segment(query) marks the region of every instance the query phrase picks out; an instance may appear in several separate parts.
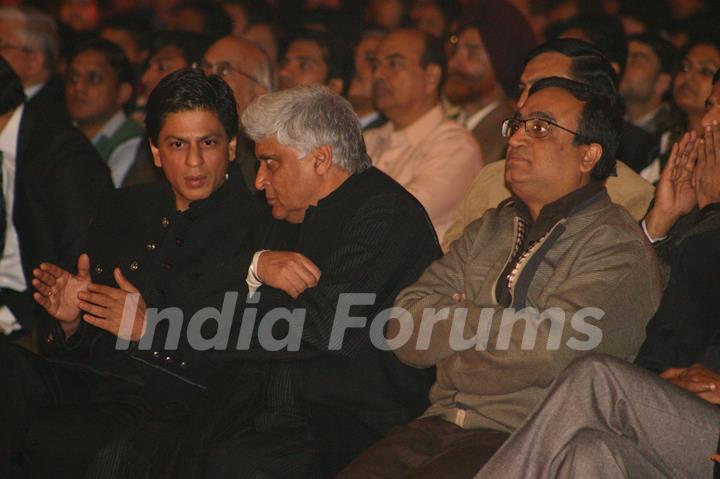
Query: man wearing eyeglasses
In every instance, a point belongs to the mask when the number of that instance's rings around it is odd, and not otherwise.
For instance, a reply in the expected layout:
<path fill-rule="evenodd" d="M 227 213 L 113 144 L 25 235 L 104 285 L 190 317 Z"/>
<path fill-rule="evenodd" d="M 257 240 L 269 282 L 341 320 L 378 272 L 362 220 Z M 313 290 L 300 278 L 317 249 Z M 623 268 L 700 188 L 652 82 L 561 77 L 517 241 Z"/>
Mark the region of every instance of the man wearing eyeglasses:
<path fill-rule="evenodd" d="M 21 79 L 27 100 L 25 105 L 49 120 L 58 120 L 64 123 L 70 121 L 65 105 L 62 80 L 55 72 L 60 53 L 60 43 L 56 23 L 49 15 L 33 9 L 12 7 L 0 7 L 0 55 L 6 60 Z"/>
<path fill-rule="evenodd" d="M 630 360 L 644 339 L 644 326 L 659 305 L 659 276 L 655 257 L 639 226 L 623 208 L 611 202 L 603 183 L 614 167 L 621 126 L 619 111 L 590 87 L 567 79 L 554 77 L 537 81 L 516 116 L 503 122 L 502 134 L 509 139 L 505 178 L 513 196 L 472 223 L 444 257 L 431 265 L 414 285 L 401 292 L 394 305 L 411 313 L 413 328 L 408 340 L 394 351 L 403 363 L 420 368 L 437 367 L 437 380 L 430 393 L 431 406 L 421 418 L 395 430 L 353 462 L 341 478 L 366 477 L 472 477 L 544 397 L 554 378 L 574 359 L 594 351 Z M 406 337 L 409 329 L 404 319 L 390 319 L 386 333 L 388 338 Z"/>
<path fill-rule="evenodd" d="M 240 117 L 252 100 L 258 96 L 273 91 L 273 69 L 269 58 L 265 52 L 253 43 L 245 39 L 230 35 L 221 38 L 211 45 L 206 52 L 202 61 L 195 65 L 203 70 L 207 75 L 214 74 L 218 75 L 229 85 L 233 92 Z M 237 156 L 236 160 L 241 170 L 246 184 L 251 191 L 255 191 L 255 177 L 257 169 L 257 164 L 254 153 L 254 145 L 244 134 L 240 124 L 240 133 L 238 137 Z"/>

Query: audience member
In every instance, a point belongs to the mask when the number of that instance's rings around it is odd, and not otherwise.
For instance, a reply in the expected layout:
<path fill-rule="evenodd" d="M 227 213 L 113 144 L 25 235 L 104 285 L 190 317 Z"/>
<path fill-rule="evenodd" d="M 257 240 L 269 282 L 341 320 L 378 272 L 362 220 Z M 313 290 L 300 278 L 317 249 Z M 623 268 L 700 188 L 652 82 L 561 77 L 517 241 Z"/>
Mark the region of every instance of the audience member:
<path fill-rule="evenodd" d="M 133 90 L 131 66 L 121 48 L 106 40 L 98 39 L 80 46 L 70 60 L 66 80 L 66 95 L 68 110 L 72 119 L 87 138 L 91 140 L 110 170 L 114 185 L 118 187 L 153 181 L 155 173 L 153 167 L 149 162 L 136 162 L 138 150 L 143 136 L 143 129 L 123 112 L 123 107 L 131 98 Z"/>
<path fill-rule="evenodd" d="M 720 34 L 700 33 L 688 44 L 683 52 L 680 70 L 674 79 L 673 90 L 673 97 L 676 104 L 686 117 L 686 131 L 694 131 L 697 135 L 701 135 L 703 130 L 701 121 L 705 110 L 705 102 L 712 90 L 712 76 L 720 67 Z"/>
<path fill-rule="evenodd" d="M 111 17 L 104 20 L 100 32 L 100 37 L 114 43 L 122 48 L 138 77 L 144 68 L 150 54 L 154 39 L 154 28 L 151 22 L 147 18 L 137 14 L 124 14 Z"/>
<path fill-rule="evenodd" d="M 388 31 L 407 26 L 409 19 L 410 0 L 369 0 L 365 13 L 365 20 L 367 25 L 371 28 L 377 28 Z"/>
<path fill-rule="evenodd" d="M 189 0 L 184 2 L 181 2 L 172 9 L 170 18 L 166 26 L 168 30 L 177 30 L 190 31 L 203 34 L 215 40 L 231 34 L 233 27 L 232 20 L 219 5 L 193 0 Z"/>
<path fill-rule="evenodd" d="M 19 336 L 27 333 L 45 319 L 41 309 L 34 304 L 29 286 L 33 268 L 43 261 L 50 261 L 66 266 L 71 265 L 81 250 L 85 235 L 100 195 L 112 186 L 107 169 L 90 143 L 67 122 L 55 119 L 23 104 L 24 95 L 21 81 L 6 61 L 0 57 L 0 183 L 3 189 L 0 198 L 0 300 L 0 333 Z M 4 473 L 0 466 L 0 477 L 14 477 Z"/>
<path fill-rule="evenodd" d="M 669 100 L 673 78 L 678 66 L 678 53 L 672 44 L 657 34 L 649 33 L 628 37 L 628 60 L 619 87 L 619 91 L 626 109 L 626 120 L 643 129 L 655 135 L 661 135 L 669 129 L 668 118 L 671 107 Z"/>
<path fill-rule="evenodd" d="M 384 125 L 387 120 L 376 110 L 372 100 L 372 66 L 378 46 L 385 33 L 379 30 L 369 30 L 364 32 L 354 51 L 354 75 L 347 93 L 347 98 L 360 120 L 363 131 Z"/>
<path fill-rule="evenodd" d="M 279 89 L 282 90 L 301 85 L 325 85 L 338 94 L 345 94 L 350 85 L 352 74 L 352 59 L 340 39 L 333 37 L 330 33 L 304 30 L 292 36 L 284 52 L 279 71 Z"/>
<path fill-rule="evenodd" d="M 182 68 L 191 66 L 195 63 L 201 61 L 205 52 L 211 43 L 210 39 L 204 35 L 191 32 L 179 31 L 161 33 L 155 43 L 146 68 L 141 78 L 142 91 L 138 96 L 140 105 L 144 106 L 149 95 L 158 83 L 167 75 Z"/>
<path fill-rule="evenodd" d="M 101 17 L 100 4 L 100 0 L 60 0 L 58 7 L 59 19 L 62 23 L 68 26 L 75 32 L 92 32 L 97 30 L 100 25 Z"/>
<path fill-rule="evenodd" d="M 404 290 L 396 300 L 396 306 L 408 311 L 412 319 L 410 337 L 394 351 L 403 362 L 414 367 L 437 367 L 437 379 L 429 397 L 432 404 L 421 418 L 396 429 L 357 458 L 340 477 L 471 477 L 544 397 L 556 376 L 575 358 L 593 350 L 629 360 L 642 342 L 645 324 L 657 307 L 660 293 L 656 258 L 637 224 L 623 208 L 612 204 L 602 183 L 613 170 L 622 119 L 617 105 L 588 85 L 553 76 L 534 83 L 516 117 L 503 123 L 503 131 L 510 137 L 504 176 L 514 196 L 472 224 L 444 257 L 432 264 L 414 285 Z M 389 321 L 386 334 L 391 338 L 403 333 L 408 323 L 394 318 Z M 435 313 L 429 325 L 427 308 Z M 525 328 L 513 327 L 521 320 Z M 583 326 L 577 331 L 579 315 Z M 597 308 L 594 314 L 583 308 Z"/>
<path fill-rule="evenodd" d="M 499 128 L 503 120 L 512 116 L 514 109 L 512 104 L 518 96 L 517 85 L 523 62 L 529 52 L 535 45 L 532 31 L 520 12 L 503 0 L 487 4 L 477 17 L 460 21 L 457 33 L 450 38 L 448 49 L 448 73 L 443 92 L 450 102 L 461 107 L 461 112 L 456 120 L 471 132 L 482 149 L 485 162 L 490 163 L 504 158 L 507 144 Z"/>
<path fill-rule="evenodd" d="M 392 427 L 409 420 L 425 408 L 432 373 L 402 365 L 384 343 L 380 330 L 373 338 L 370 321 L 391 305 L 398 291 L 412 283 L 440 252 L 432 227 L 420 204 L 395 182 L 371 166 L 364 147 L 359 123 L 349 103 L 322 86 L 303 86 L 262 96 L 249 105 L 242 118 L 243 126 L 255 143 L 260 166 L 256 181 L 258 189 L 264 190 L 275 221 L 248 271 L 248 288 L 260 295 L 248 307 L 256 310 L 258 320 L 278 311 L 303 311 L 303 327 L 297 332 L 298 348 L 269 350 L 263 347 L 261 327 L 255 326 L 250 350 L 233 352 L 218 388 L 209 390 L 210 402 L 199 409 L 199 421 L 190 416 L 200 431 L 181 420 L 178 435 L 187 449 L 181 449 L 166 477 L 334 477 L 336 471 Z M 338 340 L 336 313 L 350 299 L 353 316 L 368 318 L 362 326 L 343 329 Z M 160 453 L 166 440 L 154 437 L 151 430 L 129 439 Z M 242 367 L 249 358 L 267 365 L 265 376 L 248 381 Z M 250 405 L 236 399 L 261 386 L 263 394 Z M 288 333 L 287 323 L 274 327 L 273 336 L 280 338 Z M 182 458 L 194 455 L 200 447 L 199 463 L 189 465 Z M 132 466 L 138 462 L 127 458 L 108 462 Z M 147 465 L 166 458 L 147 457 Z M 353 299 L 352 294 L 361 292 L 364 299 Z M 222 425 L 213 431 L 210 425 Z"/>
<path fill-rule="evenodd" d="M 574 39 L 556 39 L 541 45 L 530 53 L 527 60 L 519 82 L 521 93 L 517 107 L 524 105 L 529 89 L 537 80 L 552 76 L 568 78 L 590 85 L 595 89 L 610 98 L 617 99 L 616 77 L 609 63 L 598 49 L 586 42 Z M 469 189 L 465 197 L 453 214 L 453 222 L 443 242 L 443 247 L 446 252 L 452 243 L 461 236 L 466 226 L 483 214 L 487 208 L 491 208 L 510 196 L 510 191 L 505 187 L 503 178 L 504 162 L 495 162 L 483 169 Z M 607 189 L 612 201 L 623 206 L 638 220 L 645 216 L 653 196 L 653 187 L 622 162 L 617 160 L 617 176 L 612 176 L 606 180 Z"/>
<path fill-rule="evenodd" d="M 228 36 L 220 39 L 211 45 L 206 52 L 200 66 L 207 75 L 216 74 L 228 83 L 233 92 L 238 112 L 241 115 L 252 101 L 258 96 L 273 91 L 273 75 L 272 66 L 268 57 L 262 49 L 253 43 L 243 38 L 232 36 Z M 257 170 L 257 162 L 254 152 L 254 146 L 241 127 L 237 142 L 237 156 L 236 161 L 241 170 L 246 184 L 251 191 L 255 191 L 255 177 Z"/>
<path fill-rule="evenodd" d="M 719 115 L 714 103 L 703 119 L 705 141 L 699 147 L 699 161 L 692 166 L 697 200 L 702 212 L 702 219 L 695 229 L 684 237 L 672 267 L 670 280 L 659 308 L 648 325 L 647 337 L 635 362 L 651 371 L 602 355 L 588 357 L 575 363 L 559 376 L 543 403 L 475 478 L 479 479 L 503 476 L 535 478 L 556 477 L 711 477 L 714 457 L 717 461 L 720 414 L 716 405 L 720 404 L 720 354 L 718 338 L 720 328 L 716 320 L 720 279 L 716 267 L 720 258 L 720 167 L 720 128 L 717 122 Z M 673 164 L 681 158 L 676 144 L 668 164 Z M 720 95 L 720 86 L 712 97 Z"/>
<path fill-rule="evenodd" d="M 685 134 L 673 148 L 659 180 L 654 202 L 641 224 L 648 239 L 652 242 L 658 256 L 667 268 L 674 263 L 679 246 L 687 234 L 694 229 L 701 217 L 700 212 L 697 207 L 696 180 L 693 174 L 697 160 L 700 139 L 694 130 Z M 720 69 L 713 75 L 711 95 L 706 99 L 706 112 L 701 121 L 703 128 L 703 136 L 713 121 L 720 121 L 720 115 L 716 106 L 720 92 Z M 703 181 L 710 181 L 713 177 L 708 177 Z"/>
<path fill-rule="evenodd" d="M 438 40 L 426 33 L 410 29 L 401 29 L 388 34 L 379 44 L 373 70 L 373 95 L 376 106 L 390 120 L 385 126 L 366 132 L 365 140 L 374 165 L 400 183 L 421 202 L 429 214 L 439 238 L 443 237 L 450 224 L 453 212 L 482 166 L 483 160 L 481 150 L 469 132 L 453 121 L 447 119 L 440 101 L 440 94 L 446 69 L 444 53 Z"/>
<path fill-rule="evenodd" d="M 148 102 L 148 132 L 155 161 L 163 170 L 168 181 L 112 191 L 101 204 L 77 263 L 77 275 L 52 263 L 43 263 L 33 271 L 34 299 L 56 319 L 55 327 L 44 340 L 47 347 L 48 360 L 0 343 L 3 381 L 17 385 L 2 395 L 1 419 L 7 434 L 2 434 L 2 467 L 19 467 L 21 454 L 26 465 L 8 477 L 24 476 L 68 478 L 82 477 L 99 449 L 156 417 L 168 419 L 188 408 L 203 392 L 218 366 L 210 357 L 212 353 L 192 347 L 187 333 L 191 304 L 218 307 L 210 301 L 240 280 L 241 273 L 227 271 L 223 265 L 229 262 L 244 270 L 250 259 L 251 238 L 258 226 L 254 202 L 232 174 L 225 178 L 232 158 L 237 127 L 236 110 L 229 87 L 217 77 L 206 78 L 201 72 L 187 68 L 169 75 L 155 88 Z M 173 329 L 151 324 L 144 313 L 153 308 L 173 308 L 180 313 L 184 339 L 176 347 L 166 341 Z M 139 341 L 144 333 L 151 334 L 152 349 L 127 343 Z M 124 310 L 127 296 L 135 300 L 135 310 Z"/>
<path fill-rule="evenodd" d="M 69 121 L 61 78 L 54 75 L 60 58 L 59 38 L 56 23 L 50 16 L 35 10 L 9 7 L 0 7 L 0 55 L 6 60 L 21 79 L 27 100 L 27 107 L 55 120 L 62 121 Z"/>
<path fill-rule="evenodd" d="M 458 0 L 415 0 L 410 10 L 410 18 L 413 26 L 419 30 L 430 34 L 442 41 L 447 37 L 452 24 L 459 18 L 461 11 L 461 7 Z"/>
<path fill-rule="evenodd" d="M 677 52 L 671 43 L 658 35 L 648 33 L 630 37 L 628 45 L 628 61 L 619 86 L 619 90 L 626 108 L 625 120 L 659 138 L 659 157 L 648 164 L 638 163 L 628 165 L 652 184 L 658 181 L 660 174 L 660 159 L 669 152 L 674 131 L 678 126 L 678 115 L 671 100 L 672 79 L 677 70 Z M 640 161 L 645 158 L 635 158 Z"/>

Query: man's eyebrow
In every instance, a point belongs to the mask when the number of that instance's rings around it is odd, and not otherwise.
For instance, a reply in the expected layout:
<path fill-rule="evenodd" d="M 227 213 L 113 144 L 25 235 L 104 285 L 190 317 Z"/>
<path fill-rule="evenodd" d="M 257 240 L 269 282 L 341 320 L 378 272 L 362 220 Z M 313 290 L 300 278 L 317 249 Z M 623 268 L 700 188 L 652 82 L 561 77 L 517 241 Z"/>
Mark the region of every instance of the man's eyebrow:
<path fill-rule="evenodd" d="M 390 60 L 391 59 L 404 59 L 405 57 L 403 54 L 399 53 L 389 53 L 391 54 L 384 55 L 384 59 Z"/>
<path fill-rule="evenodd" d="M 259 154 L 261 155 L 257 155 L 257 159 L 262 161 L 271 160 L 276 160 L 278 157 L 278 155 L 272 154 Z"/>
<path fill-rule="evenodd" d="M 538 118 L 552 121 L 556 121 L 554 116 L 551 114 L 547 112 L 541 111 L 537 111 L 535 112 L 531 112 L 528 116 L 528 118 Z"/>

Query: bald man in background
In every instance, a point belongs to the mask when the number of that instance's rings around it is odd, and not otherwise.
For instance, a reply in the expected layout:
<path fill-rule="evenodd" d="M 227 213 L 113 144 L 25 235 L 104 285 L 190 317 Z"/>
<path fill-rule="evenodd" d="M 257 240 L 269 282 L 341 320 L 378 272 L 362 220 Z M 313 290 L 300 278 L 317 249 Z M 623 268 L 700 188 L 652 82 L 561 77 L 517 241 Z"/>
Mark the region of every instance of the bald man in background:
<path fill-rule="evenodd" d="M 240 117 L 249 104 L 258 96 L 273 91 L 274 87 L 272 63 L 266 53 L 253 42 L 236 36 L 229 35 L 219 39 L 209 47 L 199 65 L 206 74 L 215 74 L 221 77 L 232 89 Z M 237 142 L 237 152 L 236 163 L 240 168 L 246 184 L 252 192 L 256 192 L 254 183 L 257 170 L 257 163 L 254 153 L 254 144 L 243 132 L 241 127 Z"/>

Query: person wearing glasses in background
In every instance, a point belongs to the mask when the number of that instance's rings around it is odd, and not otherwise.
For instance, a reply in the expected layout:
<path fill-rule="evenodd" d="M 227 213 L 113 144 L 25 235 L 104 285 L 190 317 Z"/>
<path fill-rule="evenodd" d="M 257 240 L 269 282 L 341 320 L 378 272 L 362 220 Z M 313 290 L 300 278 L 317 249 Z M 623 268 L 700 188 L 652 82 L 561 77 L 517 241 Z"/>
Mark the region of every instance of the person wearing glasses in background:
<path fill-rule="evenodd" d="M 621 125 L 620 111 L 591 87 L 565 78 L 550 77 L 536 82 L 516 116 L 503 122 L 502 132 L 509 144 L 504 176 L 513 196 L 471 224 L 443 258 L 434 262 L 415 284 L 399 294 L 394 305 L 408 311 L 413 319 L 412 336 L 394 352 L 403 363 L 420 368 L 437 367 L 437 380 L 430 393 L 431 406 L 420 418 L 396 429 L 357 458 L 339 477 L 399 478 L 472 477 L 541 401 L 556 376 L 574 359 L 595 351 L 630 360 L 643 341 L 645 325 L 658 306 L 660 296 L 658 263 L 638 224 L 625 209 L 612 203 L 603 183 L 614 168 Z M 425 307 L 448 311 L 446 318 L 434 323 L 427 340 L 427 331 L 421 333 Z M 538 313 L 514 317 L 524 328 L 505 324 L 505 307 L 518 311 L 534 307 Z M 407 329 L 398 318 L 389 320 L 386 336 L 391 339 Z M 459 334 L 472 341 L 457 341 L 457 327 L 451 326 L 456 312 L 467 315 Z M 534 328 L 537 334 L 534 343 L 526 341 L 527 331 Z M 603 314 L 588 314 L 579 310 L 587 307 L 598 308 Z"/>
<path fill-rule="evenodd" d="M 254 43 L 239 37 L 230 35 L 221 38 L 211 45 L 205 53 L 202 61 L 195 63 L 194 67 L 202 69 L 207 75 L 214 74 L 220 76 L 230 87 L 234 94 L 239 119 L 247 107 L 257 96 L 274 91 L 273 72 L 272 64 L 266 53 Z M 252 192 L 256 192 L 255 183 L 255 177 L 257 170 L 257 163 L 254 152 L 254 144 L 244 133 L 241 124 L 239 128 L 236 155 L 236 163 L 242 173 L 245 183 Z"/>

